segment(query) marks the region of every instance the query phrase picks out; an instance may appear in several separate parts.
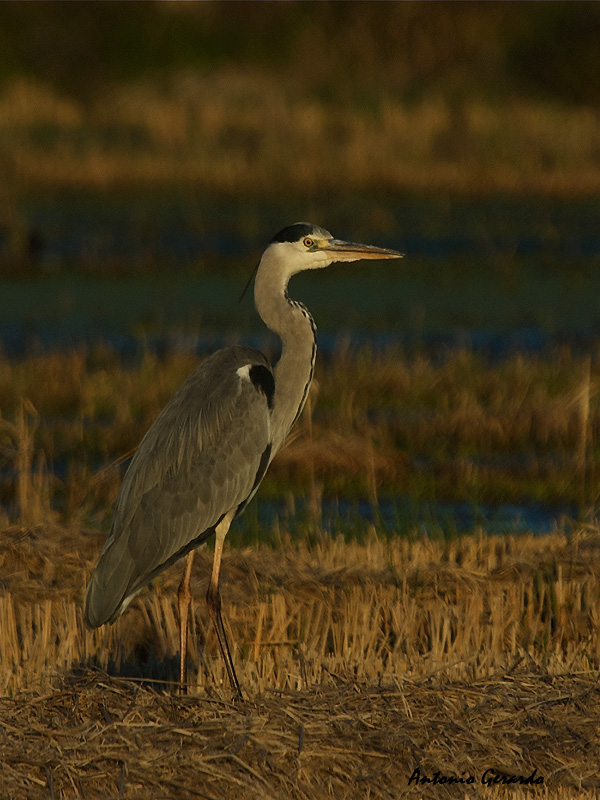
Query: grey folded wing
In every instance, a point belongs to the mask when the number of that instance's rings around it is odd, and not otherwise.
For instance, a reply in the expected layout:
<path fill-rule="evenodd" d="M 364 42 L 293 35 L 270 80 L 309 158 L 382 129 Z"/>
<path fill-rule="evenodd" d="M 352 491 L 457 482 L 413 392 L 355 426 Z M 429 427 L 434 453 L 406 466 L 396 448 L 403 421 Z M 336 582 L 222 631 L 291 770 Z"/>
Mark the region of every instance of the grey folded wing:
<path fill-rule="evenodd" d="M 110 533 L 90 582 L 86 597 L 85 620 L 89 628 L 117 618 L 129 601 L 158 573 L 209 537 L 225 514 L 244 505 L 256 490 L 268 465 L 271 447 L 270 410 L 273 382 L 269 364 L 262 354 L 249 348 L 234 347 L 219 351 L 208 358 L 189 376 L 162 411 L 145 436 L 134 456 L 121 486 Z"/>

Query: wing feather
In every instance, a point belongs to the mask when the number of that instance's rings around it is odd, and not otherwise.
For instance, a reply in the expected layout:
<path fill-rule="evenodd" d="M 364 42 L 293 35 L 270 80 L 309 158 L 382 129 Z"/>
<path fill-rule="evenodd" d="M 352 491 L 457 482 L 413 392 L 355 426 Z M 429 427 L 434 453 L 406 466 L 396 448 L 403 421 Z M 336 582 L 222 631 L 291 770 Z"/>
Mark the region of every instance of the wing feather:
<path fill-rule="evenodd" d="M 255 491 L 268 462 L 263 457 L 271 442 L 270 414 L 266 396 L 250 381 L 236 372 L 244 364 L 260 364 L 270 368 L 263 354 L 249 348 L 235 347 L 220 351 L 207 358 L 185 381 L 162 411 L 141 442 L 122 483 L 109 536 L 89 585 L 86 600 L 86 622 L 93 628 L 116 618 L 130 599 L 190 543 L 199 544 L 204 534 L 208 537 L 225 514 L 243 504 Z"/>

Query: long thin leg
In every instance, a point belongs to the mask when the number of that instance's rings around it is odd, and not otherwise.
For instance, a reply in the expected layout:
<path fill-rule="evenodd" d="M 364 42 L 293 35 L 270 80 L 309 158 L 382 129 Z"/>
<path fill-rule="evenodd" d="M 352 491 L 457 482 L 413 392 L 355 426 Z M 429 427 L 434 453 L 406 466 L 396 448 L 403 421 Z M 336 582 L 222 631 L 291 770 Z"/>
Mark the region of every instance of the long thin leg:
<path fill-rule="evenodd" d="M 206 597 L 208 610 L 215 629 L 231 686 L 236 695 L 236 699 L 243 699 L 241 690 L 235 670 L 221 615 L 221 599 L 219 589 L 219 580 L 224 541 L 235 512 L 230 512 L 216 528 L 215 546 L 212 573 Z"/>
<path fill-rule="evenodd" d="M 179 617 L 180 629 L 180 693 L 184 695 L 187 691 L 187 654 L 189 611 L 191 601 L 190 580 L 195 551 L 191 550 L 187 556 L 185 569 L 177 593 Z"/>

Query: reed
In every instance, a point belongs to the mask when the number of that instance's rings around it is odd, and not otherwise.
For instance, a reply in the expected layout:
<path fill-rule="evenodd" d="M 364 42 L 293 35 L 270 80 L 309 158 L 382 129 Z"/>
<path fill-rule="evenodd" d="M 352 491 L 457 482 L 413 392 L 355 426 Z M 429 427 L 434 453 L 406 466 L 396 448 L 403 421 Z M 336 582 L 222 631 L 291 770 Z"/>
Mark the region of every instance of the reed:
<path fill-rule="evenodd" d="M 40 422 L 39 414 L 27 398 L 21 398 L 18 406 L 14 424 L 0 418 L 0 430 L 8 444 L 6 450 L 13 463 L 13 469 L 15 488 L 16 516 L 23 525 L 33 525 L 51 521 L 55 515 L 51 507 L 52 487 L 52 479 L 46 468 L 46 460 L 43 450 L 36 454 L 35 445 L 35 434 Z"/>
<path fill-rule="evenodd" d="M 561 351 L 542 356 L 517 354 L 500 363 L 489 364 L 471 351 L 450 352 L 442 362 L 420 355 L 410 357 L 398 349 L 375 355 L 367 350 L 352 354 L 341 352 L 317 363 L 318 400 L 310 405 L 289 443 L 273 463 L 261 488 L 262 497 L 305 496 L 317 517 L 323 497 L 365 498 L 375 509 L 381 497 L 402 496 L 416 502 L 438 500 L 478 503 L 537 502 L 568 504 L 592 513 L 600 491 L 596 433 L 600 428 L 597 361 Z M 80 352 L 31 356 L 16 362 L 0 357 L 0 411 L 6 445 L 4 455 L 16 478 L 0 485 L 0 496 L 13 519 L 49 521 L 56 512 L 60 519 L 105 523 L 117 493 L 123 466 L 162 407 L 198 361 L 197 357 L 174 353 L 161 360 L 149 353 L 134 367 L 123 368 L 114 352 Z M 410 532 L 412 521 L 406 520 L 404 533 Z M 352 389 L 348 387 L 347 375 L 352 374 Z"/>
<path fill-rule="evenodd" d="M 600 121 L 588 108 L 572 108 L 519 99 L 497 99 L 489 104 L 472 96 L 459 107 L 439 95 L 429 95 L 419 103 L 405 104 L 392 94 L 376 100 L 374 108 L 341 102 L 326 103 L 267 73 L 250 68 L 222 70 L 216 77 L 198 74 L 172 75 L 168 87 L 142 82 L 106 89 L 96 103 L 82 103 L 61 95 L 49 86 L 20 79 L 6 83 L 0 97 L 0 139 L 6 143 L 8 174 L 15 177 L 6 198 L 27 190 L 112 190 L 173 186 L 228 195 L 279 196 L 283 190 L 303 195 L 326 191 L 395 191 L 469 193 L 512 192 L 558 195 L 591 195 L 599 191 L 600 171 L 596 143 L 600 134 Z M 4 215 L 8 220 L 15 202 L 7 200 Z"/>

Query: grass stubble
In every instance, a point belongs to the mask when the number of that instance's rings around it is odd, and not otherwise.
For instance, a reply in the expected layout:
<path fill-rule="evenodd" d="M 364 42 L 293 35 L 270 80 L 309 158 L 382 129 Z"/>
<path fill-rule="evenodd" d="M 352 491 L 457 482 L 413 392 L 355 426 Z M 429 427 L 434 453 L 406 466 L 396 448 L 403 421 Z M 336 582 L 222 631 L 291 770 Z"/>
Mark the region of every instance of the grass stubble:
<path fill-rule="evenodd" d="M 0 600 L 1 652 L 0 747 L 4 796 L 15 798 L 80 797 L 224 797 L 372 797 L 507 796 L 508 787 L 481 785 L 485 770 L 545 778 L 535 794 L 550 797 L 594 797 L 598 789 L 599 640 L 600 534 L 589 528 L 568 537 L 464 537 L 448 543 L 373 536 L 364 544 L 326 536 L 307 541 L 283 541 L 280 549 L 263 546 L 229 550 L 223 567 L 222 594 L 246 702 L 232 703 L 218 648 L 203 603 L 212 554 L 204 547 L 194 570 L 191 651 L 191 695 L 175 695 L 177 664 L 176 590 L 180 569 L 171 568 L 115 625 L 92 632 L 84 630 L 81 607 L 85 581 L 102 541 L 99 533 L 43 526 L 11 526 L 2 532 L 3 591 Z M 425 776 L 475 777 L 475 785 L 408 785 L 416 768 Z"/>
<path fill-rule="evenodd" d="M 546 797 L 595 797 L 600 785 L 599 763 L 600 535 L 596 526 L 579 524 L 568 535 L 487 537 L 483 532 L 448 540 L 384 535 L 374 527 L 362 541 L 322 533 L 317 522 L 300 538 L 279 525 L 277 547 L 265 543 L 229 548 L 223 565 L 222 592 L 240 678 L 247 695 L 245 703 L 231 704 L 223 667 L 203 603 L 211 556 L 209 548 L 200 549 L 193 576 L 190 695 L 176 695 L 177 652 L 175 592 L 181 569 L 174 566 L 144 591 L 118 623 L 90 633 L 82 624 L 82 601 L 87 579 L 101 547 L 118 476 L 90 503 L 84 487 L 94 494 L 107 472 L 81 471 L 71 491 L 82 511 L 52 502 L 58 479 L 46 468 L 49 408 L 61 413 L 87 398 L 89 417 L 73 415 L 80 434 L 94 429 L 94 403 L 104 396 L 103 431 L 120 448 L 119 423 L 144 425 L 154 409 L 128 407 L 150 373 L 158 406 L 185 365 L 148 363 L 132 373 L 106 363 L 93 367 L 80 355 L 39 357 L 34 366 L 45 398 L 24 399 L 32 364 L 3 362 L 3 453 L 13 461 L 17 486 L 9 514 L 4 514 L 0 544 L 0 787 L 7 798 L 144 797 L 359 797 L 520 796 L 527 790 Z M 499 401 L 502 379 L 465 354 L 438 367 L 425 359 L 368 369 L 354 360 L 355 394 L 344 397 L 345 413 L 335 408 L 336 363 L 319 377 L 324 420 L 315 415 L 283 454 L 282 474 L 287 481 L 294 451 L 315 481 L 324 480 L 318 443 L 331 412 L 342 427 L 352 419 L 358 437 L 374 414 L 366 411 L 364 397 L 408 397 L 427 409 L 419 379 L 440 402 L 418 430 L 444 431 L 442 408 L 458 435 L 467 429 L 467 413 L 481 440 L 510 413 Z M 512 382 L 502 396 L 518 397 L 531 434 L 540 443 L 542 410 L 555 409 L 546 419 L 548 441 L 561 429 L 572 446 L 572 469 L 589 459 L 595 422 L 594 365 L 562 355 L 556 363 L 504 363 Z M 480 783 L 489 769 L 514 775 L 544 777 L 544 784 L 533 789 Z M 376 459 L 385 437 L 380 429 L 366 451 L 367 483 L 375 503 L 380 480 Z M 415 769 L 425 776 L 474 777 L 475 784 L 408 784 Z M 343 376 L 349 367 L 338 360 L 337 371 Z"/>

